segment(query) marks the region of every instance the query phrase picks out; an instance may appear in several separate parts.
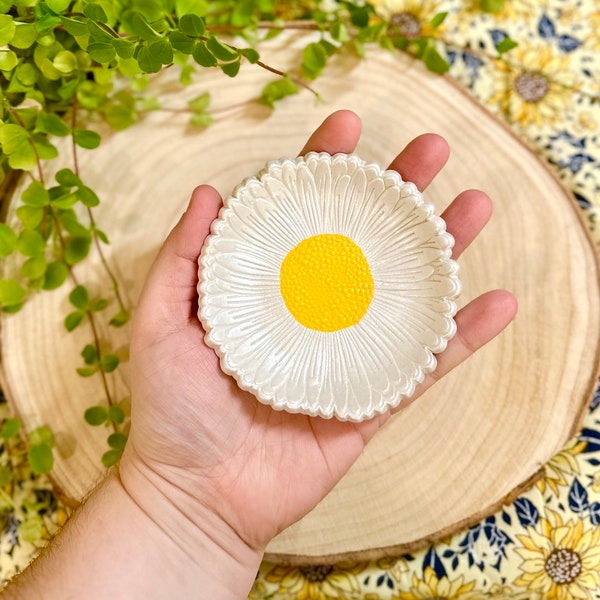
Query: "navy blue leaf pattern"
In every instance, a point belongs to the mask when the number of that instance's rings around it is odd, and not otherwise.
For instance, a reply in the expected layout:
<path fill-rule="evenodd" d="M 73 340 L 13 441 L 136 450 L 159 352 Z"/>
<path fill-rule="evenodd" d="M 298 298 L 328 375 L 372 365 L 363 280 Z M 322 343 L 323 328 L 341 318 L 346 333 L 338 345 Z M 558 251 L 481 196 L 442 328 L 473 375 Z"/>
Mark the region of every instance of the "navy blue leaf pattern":
<path fill-rule="evenodd" d="M 539 520 L 539 511 L 531 501 L 528 498 L 522 497 L 515 499 L 514 504 L 518 519 L 523 527 L 535 526 Z"/>
<path fill-rule="evenodd" d="M 538 32 L 542 38 L 551 38 L 555 36 L 555 27 L 553 21 L 545 14 L 543 14 L 539 22 L 538 27 Z"/>
<path fill-rule="evenodd" d="M 558 47 L 564 52 L 571 52 L 577 49 L 581 45 L 580 41 L 573 37 L 568 35 L 561 35 L 557 37 Z"/>
<path fill-rule="evenodd" d="M 570 488 L 568 497 L 569 503 L 569 507 L 576 513 L 581 513 L 589 508 L 589 502 L 588 493 L 586 489 L 577 478 L 574 478 L 573 482 Z"/>
<path fill-rule="evenodd" d="M 507 32 L 502 30 L 496 29 L 491 29 L 489 32 L 492 38 L 494 45 L 497 45 L 508 36 Z"/>
<path fill-rule="evenodd" d="M 590 505 L 589 509 L 590 513 L 590 520 L 592 525 L 596 526 L 600 525 L 600 502 L 595 502 Z"/>
<path fill-rule="evenodd" d="M 424 557 L 423 564 L 423 572 L 428 567 L 432 567 L 439 579 L 447 575 L 446 570 L 440 558 L 435 549 L 435 547 L 431 547 Z"/>
<path fill-rule="evenodd" d="M 588 428 L 583 428 L 580 435 L 579 439 L 587 442 L 587 445 L 584 452 L 596 452 L 600 450 L 600 431 Z"/>

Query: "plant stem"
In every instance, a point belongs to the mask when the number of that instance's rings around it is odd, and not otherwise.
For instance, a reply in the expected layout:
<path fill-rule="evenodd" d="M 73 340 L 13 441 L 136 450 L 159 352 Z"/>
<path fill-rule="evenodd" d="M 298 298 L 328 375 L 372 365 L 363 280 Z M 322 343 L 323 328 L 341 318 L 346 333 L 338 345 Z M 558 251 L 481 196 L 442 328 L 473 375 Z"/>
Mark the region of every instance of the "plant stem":
<path fill-rule="evenodd" d="M 302 80 L 296 77 L 292 77 L 292 76 L 285 72 L 270 66 L 263 62 L 259 60 L 253 63 L 264 69 L 281 77 L 289 77 L 290 80 L 297 85 L 311 92 L 314 96 L 318 98 L 319 96 L 318 92 L 312 88 L 306 83 Z M 239 52 L 240 50 L 239 48 L 231 44 L 222 42 L 234 51 Z M 205 36 L 201 36 L 198 38 L 206 42 L 209 38 Z"/>
<path fill-rule="evenodd" d="M 86 207 L 91 227 L 94 244 L 104 268 L 111 281 L 117 302 L 121 311 L 126 311 L 125 305 L 121 296 L 118 281 L 110 268 L 101 247 L 99 238 L 96 233 L 96 224 L 91 207 Z M 78 103 L 76 95 L 74 95 L 72 105 L 71 125 L 72 133 L 71 137 L 72 143 L 72 149 L 74 168 L 75 173 L 79 178 L 79 171 L 77 147 L 73 133 L 77 124 L 76 120 L 77 116 Z"/>
<path fill-rule="evenodd" d="M 95 318 L 91 310 L 86 310 L 85 312 L 92 331 L 94 346 L 98 358 L 100 358 L 102 354 L 100 344 L 100 339 L 97 328 Z M 51 213 L 56 231 L 56 236 L 58 239 L 64 256 L 66 250 L 61 228 L 60 221 L 53 212 Z M 100 367 L 99 370 L 108 405 L 112 407 L 113 403 L 112 396 L 109 389 L 106 374 Z M 78 280 L 71 265 L 67 265 L 70 277 L 75 286 L 80 285 Z"/>

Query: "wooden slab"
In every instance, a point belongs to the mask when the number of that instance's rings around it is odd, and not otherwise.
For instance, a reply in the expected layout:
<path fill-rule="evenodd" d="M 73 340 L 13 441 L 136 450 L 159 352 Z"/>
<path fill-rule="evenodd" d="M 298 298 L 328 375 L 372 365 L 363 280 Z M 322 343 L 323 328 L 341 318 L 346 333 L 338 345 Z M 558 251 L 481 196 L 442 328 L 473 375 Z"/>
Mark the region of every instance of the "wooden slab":
<path fill-rule="evenodd" d="M 511 328 L 385 426 L 341 483 L 312 513 L 280 535 L 269 545 L 269 559 L 305 563 L 351 557 L 374 557 L 409 550 L 483 517 L 535 479 L 541 467 L 577 429 L 596 383 L 600 329 L 600 301 L 597 258 L 574 200 L 537 156 L 448 79 L 430 74 L 408 58 L 375 50 L 362 62 L 347 58 L 336 60 L 316 86 L 324 101 L 318 104 L 307 91 L 282 103 L 274 112 L 243 101 L 256 97 L 271 75 L 247 64 L 235 80 L 211 72 L 183 93 L 165 80 L 159 93 L 165 107 L 185 107 L 185 100 L 209 89 L 220 118 L 204 132 L 188 128 L 186 115 L 162 110 L 126 131 L 114 135 L 104 131 L 101 149 L 80 154 L 81 177 L 98 192 L 103 202 L 94 212 L 99 225 L 113 241 L 106 251 L 128 301 L 134 305 L 145 275 L 161 242 L 180 215 L 194 186 L 208 181 L 224 194 L 270 159 L 296 154 L 311 131 L 335 108 L 352 108 L 361 115 L 365 129 L 357 152 L 365 159 L 386 165 L 411 137 L 431 130 L 447 137 L 454 152 L 447 167 L 425 194 L 441 211 L 461 189 L 484 188 L 495 202 L 495 215 L 486 231 L 460 259 L 463 290 L 461 305 L 489 288 L 508 288 L 517 295 L 521 311 Z M 105 448 L 106 432 L 84 424 L 83 411 L 103 398 L 99 380 L 80 378 L 74 369 L 81 365 L 80 351 L 92 336 L 84 327 L 67 335 L 61 323 L 68 310 L 69 286 L 35 297 L 18 315 L 1 315 L 1 343 L 4 390 L 29 429 L 46 422 L 56 432 L 59 451 L 53 478 L 66 495 L 78 501 L 102 473 L 100 457 Z M 92 289 L 106 293 L 110 287 L 96 255 L 76 270 L 78 278 Z M 262 56 L 275 67 L 298 57 L 298 46 L 278 38 Z M 109 381 L 117 398 L 127 394 L 127 363 Z M 126 351 L 129 331 L 102 328 L 101 334 Z M 63 165 L 49 164 L 46 177 Z M 6 219 L 15 221 L 13 200 Z M 13 268 L 7 259 L 4 272 Z"/>

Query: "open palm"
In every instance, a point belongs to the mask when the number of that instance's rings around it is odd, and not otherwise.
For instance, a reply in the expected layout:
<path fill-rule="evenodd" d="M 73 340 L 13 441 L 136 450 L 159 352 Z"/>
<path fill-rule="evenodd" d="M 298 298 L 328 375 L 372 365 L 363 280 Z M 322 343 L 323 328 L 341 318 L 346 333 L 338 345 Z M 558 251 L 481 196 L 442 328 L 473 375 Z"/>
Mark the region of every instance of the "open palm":
<path fill-rule="evenodd" d="M 311 510 L 346 472 L 381 425 L 390 417 L 389 413 L 361 423 L 340 422 L 275 411 L 238 388 L 234 380 L 220 371 L 215 353 L 203 343 L 204 333 L 196 315 L 197 260 L 204 240 L 221 204 L 216 190 L 203 185 L 194 191 L 189 207 L 164 244 L 147 279 L 134 320 L 131 355 L 133 413 L 131 434 L 120 470 L 125 481 L 132 470 L 157 483 L 165 493 L 185 498 L 181 510 L 193 513 L 206 511 L 220 519 L 251 547 L 262 550 L 272 537 Z M 509 323 L 516 311 L 515 299 L 507 292 L 493 290 L 473 301 L 456 315 L 458 333 L 439 357 L 437 369 L 420 386 L 411 400 L 497 334 Z M 449 157 L 446 142 L 440 137 L 429 133 L 412 141 L 389 166 L 423 190 Z M 491 215 L 491 203 L 484 193 L 472 190 L 459 194 L 443 215 L 455 239 L 454 258 L 474 239 Z M 313 134 L 302 151 L 353 152 L 360 134 L 360 121 L 352 112 L 340 111 L 330 116 Z"/>

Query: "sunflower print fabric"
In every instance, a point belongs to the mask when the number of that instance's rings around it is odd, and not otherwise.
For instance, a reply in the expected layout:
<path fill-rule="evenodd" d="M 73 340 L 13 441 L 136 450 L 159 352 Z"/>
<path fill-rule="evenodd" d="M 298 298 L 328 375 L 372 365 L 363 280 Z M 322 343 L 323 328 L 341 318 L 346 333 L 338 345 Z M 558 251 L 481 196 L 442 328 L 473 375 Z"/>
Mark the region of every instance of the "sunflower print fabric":
<path fill-rule="evenodd" d="M 367 562 L 287 567 L 264 562 L 248 598 L 255 600 L 472 600 L 494 599 L 531 600 L 600 600 L 600 388 L 592 401 L 581 432 L 545 465 L 545 476 L 513 502 L 477 524 L 416 553 Z M 371 0 L 377 10 L 404 37 L 432 36 L 450 66 L 449 74 L 501 118 L 552 166 L 567 187 L 572 190 L 587 220 L 596 243 L 600 244 L 600 4 L 595 0 L 506 0 L 499 13 L 482 13 L 479 0 Z M 47 538 L 64 521 L 64 510 L 47 501 L 39 525 L 45 532 L 40 541 L 30 542 L 16 534 L 31 514 L 11 513 L 0 539 L 0 571 L 3 582 L 27 565 Z M 44 479 L 29 477 L 15 491 L 34 499 L 48 498 L 50 486 Z M 287 11 L 282 18 L 297 18 L 312 3 L 280 3 Z M 495 46 L 508 37 L 519 45 L 498 59 Z M 432 29 L 431 19 L 442 12 L 449 13 L 441 25 Z"/>

